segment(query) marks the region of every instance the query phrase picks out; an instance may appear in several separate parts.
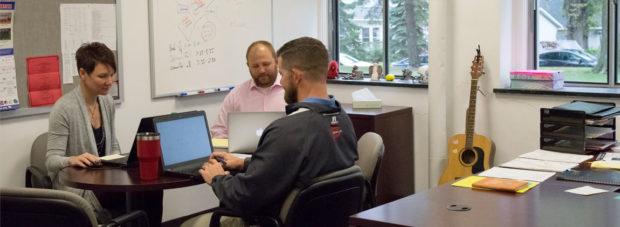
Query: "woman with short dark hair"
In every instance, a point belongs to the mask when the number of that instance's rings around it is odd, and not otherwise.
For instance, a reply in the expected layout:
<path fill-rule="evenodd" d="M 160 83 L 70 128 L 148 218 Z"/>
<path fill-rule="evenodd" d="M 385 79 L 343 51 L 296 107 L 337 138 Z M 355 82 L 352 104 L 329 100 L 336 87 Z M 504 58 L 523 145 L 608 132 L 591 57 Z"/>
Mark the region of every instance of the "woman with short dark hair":
<path fill-rule="evenodd" d="M 113 84 L 116 80 L 116 65 L 114 53 L 102 43 L 93 42 L 84 44 L 76 51 L 76 60 L 80 79 L 79 84 L 76 88 L 61 97 L 55 104 L 50 114 L 46 164 L 48 173 L 52 180 L 54 188 L 74 192 L 91 202 L 98 215 L 98 219 L 106 219 L 110 217 L 99 217 L 103 212 L 102 206 L 93 192 L 67 187 L 58 180 L 58 172 L 62 169 L 69 166 L 82 167 L 87 167 L 100 164 L 100 157 L 102 156 L 120 153 L 119 143 L 115 135 L 114 122 L 115 109 L 112 97 L 108 94 Z"/>

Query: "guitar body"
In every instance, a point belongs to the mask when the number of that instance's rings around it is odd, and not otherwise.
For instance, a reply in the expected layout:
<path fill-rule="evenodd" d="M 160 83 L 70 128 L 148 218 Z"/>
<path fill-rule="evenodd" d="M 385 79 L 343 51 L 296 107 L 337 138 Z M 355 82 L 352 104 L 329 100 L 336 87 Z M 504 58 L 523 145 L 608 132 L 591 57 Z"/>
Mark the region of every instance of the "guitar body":
<path fill-rule="evenodd" d="M 458 179 L 478 173 L 491 167 L 494 155 L 493 144 L 489 138 L 478 134 L 473 134 L 473 144 L 472 149 L 466 149 L 466 134 L 457 134 L 450 137 L 448 144 L 448 162 L 444 171 L 439 181 L 439 184 L 443 184 Z"/>

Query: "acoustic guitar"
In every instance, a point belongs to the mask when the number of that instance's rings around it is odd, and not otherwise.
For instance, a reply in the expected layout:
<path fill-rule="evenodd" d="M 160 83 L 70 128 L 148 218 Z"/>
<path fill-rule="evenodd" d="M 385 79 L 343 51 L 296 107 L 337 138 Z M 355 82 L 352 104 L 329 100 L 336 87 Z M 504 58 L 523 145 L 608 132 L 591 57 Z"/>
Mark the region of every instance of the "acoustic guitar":
<path fill-rule="evenodd" d="M 449 138 L 448 145 L 448 162 L 438 184 L 443 184 L 458 179 L 478 173 L 489 168 L 492 163 L 494 153 L 493 146 L 493 142 L 487 137 L 480 135 L 474 133 L 475 125 L 476 99 L 478 88 L 478 79 L 484 74 L 483 67 L 484 59 L 480 52 L 480 48 L 478 45 L 477 53 L 472 62 L 471 71 L 471 84 L 469 104 L 466 114 L 466 130 L 465 134 L 456 134 Z"/>

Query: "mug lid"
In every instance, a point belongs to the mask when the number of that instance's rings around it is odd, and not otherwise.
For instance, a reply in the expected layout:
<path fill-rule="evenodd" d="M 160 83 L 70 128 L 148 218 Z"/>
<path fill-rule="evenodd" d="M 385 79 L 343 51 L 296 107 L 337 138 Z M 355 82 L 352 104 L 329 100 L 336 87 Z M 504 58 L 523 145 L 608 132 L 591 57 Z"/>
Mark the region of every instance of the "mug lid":
<path fill-rule="evenodd" d="M 160 134 L 156 132 L 141 132 L 136 134 L 137 140 L 142 141 L 159 140 L 160 138 Z"/>

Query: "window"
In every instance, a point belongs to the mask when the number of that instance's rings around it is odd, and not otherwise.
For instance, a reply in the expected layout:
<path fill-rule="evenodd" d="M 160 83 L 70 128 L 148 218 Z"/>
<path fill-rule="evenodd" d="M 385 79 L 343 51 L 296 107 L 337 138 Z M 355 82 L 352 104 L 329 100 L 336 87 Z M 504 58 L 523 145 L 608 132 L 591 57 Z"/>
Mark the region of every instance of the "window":
<path fill-rule="evenodd" d="M 340 65 L 339 71 L 346 74 L 350 73 L 355 65 L 364 73 L 364 77 L 369 77 L 369 67 L 375 63 L 383 67 L 383 74 L 393 74 L 402 79 L 404 69 L 412 70 L 413 83 L 422 81 L 422 76 L 428 74 L 428 0 L 337 0 L 333 6 L 338 10 L 332 10 L 335 14 L 333 23 L 335 34 L 334 47 L 332 48 L 336 53 Z"/>
<path fill-rule="evenodd" d="M 618 85 L 618 48 L 617 44 L 618 6 L 614 4 L 614 0 L 535 0 L 536 9 L 535 18 L 536 23 L 535 38 L 535 62 L 538 69 L 561 71 L 565 78 L 565 82 L 574 84 L 611 85 Z"/>
<path fill-rule="evenodd" d="M 360 41 L 365 42 L 369 42 L 370 40 L 370 28 L 362 28 L 362 40 Z"/>

